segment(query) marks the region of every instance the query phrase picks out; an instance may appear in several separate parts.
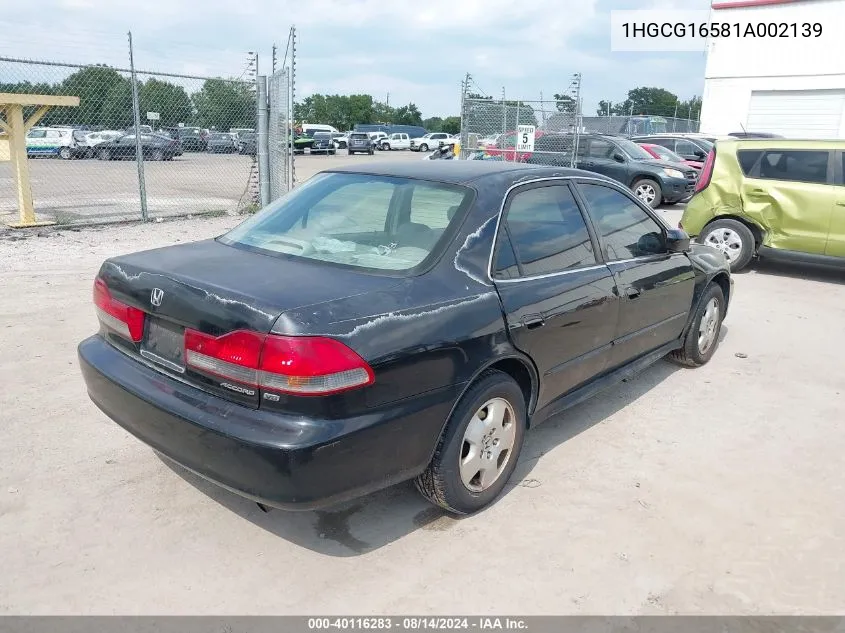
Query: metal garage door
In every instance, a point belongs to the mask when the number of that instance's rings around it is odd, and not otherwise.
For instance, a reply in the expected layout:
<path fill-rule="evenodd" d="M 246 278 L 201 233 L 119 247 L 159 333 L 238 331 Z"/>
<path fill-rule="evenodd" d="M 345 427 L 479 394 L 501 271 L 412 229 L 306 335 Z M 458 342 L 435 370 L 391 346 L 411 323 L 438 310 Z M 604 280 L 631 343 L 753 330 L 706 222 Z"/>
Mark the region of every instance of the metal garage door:
<path fill-rule="evenodd" d="M 750 132 L 768 132 L 796 138 L 838 138 L 845 112 L 845 90 L 808 90 L 804 91 L 752 91 L 746 128 Z"/>

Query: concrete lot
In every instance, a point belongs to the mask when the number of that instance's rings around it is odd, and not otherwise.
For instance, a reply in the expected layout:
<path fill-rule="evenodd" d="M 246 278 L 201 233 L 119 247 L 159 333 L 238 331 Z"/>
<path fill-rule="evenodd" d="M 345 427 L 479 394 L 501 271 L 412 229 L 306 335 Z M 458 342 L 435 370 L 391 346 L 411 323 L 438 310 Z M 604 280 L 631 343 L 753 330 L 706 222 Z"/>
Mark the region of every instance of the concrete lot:
<path fill-rule="evenodd" d="M 96 159 L 63 161 L 58 158 L 30 159 L 31 182 L 37 218 L 68 224 L 125 219 L 141 219 L 137 168 L 134 160 L 102 161 Z M 257 172 L 251 157 L 234 154 L 215 154 L 187 152 L 171 161 L 161 162 L 145 161 L 145 181 L 149 216 L 153 218 L 213 211 L 235 212 L 249 204 L 255 185 L 250 185 L 251 177 L 257 184 Z M 424 158 L 421 154 L 407 151 L 348 156 L 344 149 L 336 155 L 303 155 L 295 157 L 295 169 L 299 183 L 329 166 L 378 160 L 411 160 Z M 17 220 L 17 206 L 10 163 L 0 162 L 0 225 Z"/>
<path fill-rule="evenodd" d="M 103 258 L 120 253 L 212 236 L 235 224 L 238 218 L 223 217 L 50 233 L 17 241 L 1 235 L 0 365 L 0 613 L 173 614 L 472 613 L 476 614 L 841 613 L 845 580 L 845 470 L 845 376 L 842 371 L 845 346 L 845 287 L 842 274 L 760 265 L 736 277 L 736 296 L 713 362 L 696 371 L 664 363 L 531 431 L 507 495 L 481 515 L 456 521 L 423 502 L 410 485 L 402 485 L 329 512 L 261 512 L 257 506 L 167 464 L 101 414 L 88 400 L 76 361 L 75 345 L 96 329 L 90 284 Z M 666 216 L 675 223 L 680 212 L 669 209 Z"/>

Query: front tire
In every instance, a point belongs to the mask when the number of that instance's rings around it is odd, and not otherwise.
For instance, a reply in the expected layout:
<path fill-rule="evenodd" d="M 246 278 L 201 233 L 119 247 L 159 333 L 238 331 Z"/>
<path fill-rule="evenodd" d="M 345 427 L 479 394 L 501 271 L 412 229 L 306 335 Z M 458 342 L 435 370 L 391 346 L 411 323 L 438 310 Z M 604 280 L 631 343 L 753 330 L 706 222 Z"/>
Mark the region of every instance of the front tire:
<path fill-rule="evenodd" d="M 523 443 L 526 425 L 526 405 L 522 390 L 510 376 L 500 371 L 487 370 L 464 395 L 450 418 L 440 439 L 432 461 L 424 473 L 415 480 L 416 487 L 429 501 L 455 514 L 469 514 L 479 511 L 494 502 L 504 489 L 516 466 Z"/>
<path fill-rule="evenodd" d="M 157 149 L 152 152 L 152 156 L 151 157 L 153 161 L 162 161 L 164 158 L 164 153 L 160 150 Z"/>
<path fill-rule="evenodd" d="M 755 246 L 754 236 L 750 229 L 744 224 L 735 220 L 725 219 L 715 221 L 706 226 L 699 238 L 700 242 L 718 249 L 725 255 L 729 262 L 732 271 L 740 270 L 749 264 L 754 254 Z"/>
<path fill-rule="evenodd" d="M 683 347 L 671 353 L 670 357 L 674 362 L 689 367 L 698 367 L 707 363 L 712 357 L 718 345 L 722 322 L 726 309 L 726 303 L 723 291 L 717 283 L 711 283 L 705 290 L 696 310 L 691 326 L 684 339 Z"/>
<path fill-rule="evenodd" d="M 423 152 L 427 152 L 429 148 L 427 144 L 424 143 L 420 145 L 419 150 L 419 151 Z"/>
<path fill-rule="evenodd" d="M 72 157 L 72 150 L 68 147 L 61 147 L 58 153 L 59 157 L 63 160 L 70 160 Z"/>
<path fill-rule="evenodd" d="M 657 209 L 662 202 L 662 190 L 660 186 L 656 181 L 647 178 L 643 178 L 638 180 L 632 185 L 632 189 L 637 197 L 642 201 L 649 205 L 653 209 Z"/>
<path fill-rule="evenodd" d="M 107 149 L 103 149 L 99 150 L 99 160 L 107 161 L 111 160 L 111 154 L 109 150 Z"/>

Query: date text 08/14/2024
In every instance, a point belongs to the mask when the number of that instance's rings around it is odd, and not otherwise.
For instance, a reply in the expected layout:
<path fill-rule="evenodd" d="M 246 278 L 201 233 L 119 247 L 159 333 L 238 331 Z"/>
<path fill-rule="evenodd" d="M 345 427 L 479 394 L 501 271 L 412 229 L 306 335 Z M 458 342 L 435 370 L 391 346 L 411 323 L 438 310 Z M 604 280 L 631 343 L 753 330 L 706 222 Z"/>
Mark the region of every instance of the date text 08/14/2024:
<path fill-rule="evenodd" d="M 527 630 L 527 624 L 524 619 L 504 617 L 323 617 L 308 618 L 307 626 L 309 630 L 386 630 L 419 631 L 478 630 Z"/>
<path fill-rule="evenodd" d="M 723 22 L 626 22 L 622 24 L 625 38 L 729 38 L 819 38 L 823 32 L 822 24 L 818 22 L 761 22 L 757 23 Z"/>

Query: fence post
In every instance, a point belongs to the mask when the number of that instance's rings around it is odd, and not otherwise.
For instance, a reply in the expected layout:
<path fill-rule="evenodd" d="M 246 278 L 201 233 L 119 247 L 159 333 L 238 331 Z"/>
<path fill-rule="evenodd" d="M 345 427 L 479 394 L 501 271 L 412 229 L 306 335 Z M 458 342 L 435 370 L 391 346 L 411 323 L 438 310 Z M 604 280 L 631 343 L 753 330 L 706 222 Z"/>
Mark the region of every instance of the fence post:
<path fill-rule="evenodd" d="M 132 99 L 135 134 L 136 162 L 137 169 L 141 215 L 143 221 L 148 221 L 148 215 L 143 155 L 140 126 L 140 107 L 138 86 L 134 63 L 134 53 L 132 35 L 131 31 L 128 31 L 130 67 L 130 72 L 132 88 Z"/>
<path fill-rule="evenodd" d="M 259 177 L 260 201 L 262 208 L 270 203 L 269 141 L 269 123 L 267 93 L 267 77 L 259 74 L 256 78 L 257 87 L 256 91 L 257 105 L 257 150 Z"/>

